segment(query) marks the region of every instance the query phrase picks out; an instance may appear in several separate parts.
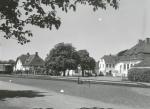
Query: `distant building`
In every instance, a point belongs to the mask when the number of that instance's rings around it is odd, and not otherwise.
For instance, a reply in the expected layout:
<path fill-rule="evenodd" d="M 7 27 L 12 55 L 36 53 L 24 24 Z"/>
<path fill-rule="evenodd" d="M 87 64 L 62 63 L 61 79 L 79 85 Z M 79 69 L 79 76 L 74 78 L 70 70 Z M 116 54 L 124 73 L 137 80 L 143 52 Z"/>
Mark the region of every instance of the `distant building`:
<path fill-rule="evenodd" d="M 14 67 L 14 71 L 29 71 L 29 70 L 33 72 L 31 73 L 37 73 L 35 72 L 38 68 L 39 69 L 44 67 L 44 60 L 40 57 L 39 56 L 37 51 L 35 54 L 31 55 L 28 53 L 25 55 L 24 54 L 18 57 L 16 61 L 16 63 Z"/>
<path fill-rule="evenodd" d="M 109 71 L 110 69 L 114 75 L 115 76 L 127 76 L 128 72 L 129 69 L 137 65 L 137 64 L 141 65 L 145 65 L 143 64 L 147 61 L 145 59 L 150 57 L 150 38 L 146 38 L 145 40 L 139 40 L 137 44 L 131 48 L 127 50 L 125 50 L 112 57 L 113 56 L 104 56 L 104 57 L 100 59 L 101 64 L 99 66 L 101 67 L 100 71 L 104 72 L 104 73 Z M 108 67 L 113 66 L 108 64 L 115 64 L 115 67 L 111 67 L 111 69 Z M 146 61 L 143 61 L 144 60 Z M 139 64 L 140 63 L 142 64 Z"/>
<path fill-rule="evenodd" d="M 113 75 L 115 68 L 115 66 L 118 60 L 117 56 L 113 55 L 106 55 L 102 57 L 99 62 L 99 72 L 103 73 L 105 75 Z"/>
<path fill-rule="evenodd" d="M 11 74 L 13 71 L 13 65 L 16 63 L 13 61 L 0 61 L 0 74 Z"/>
<path fill-rule="evenodd" d="M 115 69 L 119 72 L 118 73 L 122 74 L 123 76 L 127 76 L 128 72 L 128 70 L 137 64 L 141 62 L 145 59 L 149 57 L 150 57 L 150 38 L 146 38 L 145 40 L 139 40 L 137 44 L 131 48 L 129 49 L 125 52 L 124 52 L 122 56 L 119 56 L 119 62 L 117 64 Z"/>

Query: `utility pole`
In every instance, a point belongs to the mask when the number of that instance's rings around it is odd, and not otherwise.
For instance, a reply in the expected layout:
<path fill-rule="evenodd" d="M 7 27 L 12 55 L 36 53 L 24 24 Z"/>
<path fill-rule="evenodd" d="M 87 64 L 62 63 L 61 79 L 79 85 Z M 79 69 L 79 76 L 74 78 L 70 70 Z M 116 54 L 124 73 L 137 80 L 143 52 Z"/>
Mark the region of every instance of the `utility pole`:
<path fill-rule="evenodd" d="M 143 15 L 144 13 L 143 18 L 143 32 L 144 38 L 145 38 L 150 36 L 150 0 L 144 0 L 144 2 L 143 0 L 144 4 Z"/>

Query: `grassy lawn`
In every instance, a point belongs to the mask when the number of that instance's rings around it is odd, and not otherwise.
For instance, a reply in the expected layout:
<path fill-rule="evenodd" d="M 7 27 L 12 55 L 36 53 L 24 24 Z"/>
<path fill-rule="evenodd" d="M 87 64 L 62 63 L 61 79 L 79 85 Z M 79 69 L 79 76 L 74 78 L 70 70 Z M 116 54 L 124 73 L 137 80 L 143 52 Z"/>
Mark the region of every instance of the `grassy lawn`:
<path fill-rule="evenodd" d="M 64 94 L 78 97 L 89 98 L 87 99 L 97 100 L 105 103 L 114 104 L 119 106 L 120 105 L 132 107 L 134 108 L 149 109 L 150 105 L 150 89 L 146 89 L 129 87 L 117 86 L 106 85 L 96 84 L 90 84 L 92 85 L 86 84 L 80 84 L 80 85 L 74 82 L 61 81 L 47 80 L 28 79 L 18 78 L 0 77 L 0 80 L 9 82 L 8 81 L 11 79 L 14 83 L 26 85 L 40 88 L 48 90 L 58 92 L 56 93 L 60 93 L 60 90 L 63 89 L 64 91 L 63 95 Z M 95 107 L 92 109 L 105 109 L 107 108 L 99 107 Z M 80 109 L 90 109 L 90 107 L 84 107 Z M 143 93 L 146 92 L 146 94 Z M 111 106 L 110 109 L 112 109 Z M 136 89 L 136 91 L 134 90 Z"/>

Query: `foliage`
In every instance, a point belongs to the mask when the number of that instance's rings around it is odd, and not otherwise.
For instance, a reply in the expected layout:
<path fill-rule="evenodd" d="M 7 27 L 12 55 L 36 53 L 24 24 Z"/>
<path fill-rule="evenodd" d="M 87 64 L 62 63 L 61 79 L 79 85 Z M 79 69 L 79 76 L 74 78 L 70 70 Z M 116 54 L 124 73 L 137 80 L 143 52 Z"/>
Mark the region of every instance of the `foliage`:
<path fill-rule="evenodd" d="M 3 37 L 7 39 L 13 38 L 14 39 L 18 40 L 18 43 L 23 44 L 24 44 L 30 41 L 29 38 L 30 37 L 33 35 L 31 31 L 25 28 L 27 24 L 28 25 L 29 24 L 40 27 L 41 28 L 48 28 L 51 30 L 53 26 L 57 29 L 60 27 L 61 21 L 59 17 L 57 15 L 57 10 L 60 9 L 65 12 L 68 12 L 68 10 L 73 9 L 75 12 L 77 4 L 81 4 L 85 5 L 86 4 L 92 6 L 94 11 L 98 10 L 99 8 L 104 9 L 109 5 L 114 8 L 117 9 L 119 0 L 0 0 L 0 29 L 3 34 Z"/>
<path fill-rule="evenodd" d="M 128 73 L 128 78 L 130 81 L 143 82 L 150 82 L 150 69 L 144 69 L 132 68 L 134 69 L 130 69 Z"/>
<path fill-rule="evenodd" d="M 94 59 L 91 57 L 90 57 L 88 52 L 86 51 L 88 50 L 82 50 L 76 51 L 76 50 L 71 44 L 65 43 L 60 43 L 56 45 L 55 46 L 50 52 L 47 56 L 45 60 L 45 62 L 46 68 L 48 72 L 51 71 L 52 73 L 56 72 L 56 74 L 59 74 L 59 72 L 63 72 L 65 77 L 65 71 L 68 70 L 76 70 L 79 65 L 80 65 L 83 72 L 85 71 L 83 70 L 94 70 L 95 68 L 96 63 Z"/>
<path fill-rule="evenodd" d="M 96 65 L 96 63 L 94 59 L 95 58 L 90 57 L 88 51 L 86 50 L 80 50 L 78 51 L 79 59 L 79 63 L 81 67 L 82 71 L 82 76 L 84 76 L 84 70 L 94 70 Z"/>
<path fill-rule="evenodd" d="M 47 56 L 45 60 L 46 66 L 46 68 L 49 70 L 50 69 L 57 72 L 62 72 L 60 71 L 64 72 L 64 74 L 65 76 L 65 72 L 68 68 L 68 70 L 75 69 L 76 69 L 78 64 L 77 60 L 77 56 L 76 56 L 77 54 L 75 48 L 70 44 L 60 43 L 56 45 L 50 52 Z"/>

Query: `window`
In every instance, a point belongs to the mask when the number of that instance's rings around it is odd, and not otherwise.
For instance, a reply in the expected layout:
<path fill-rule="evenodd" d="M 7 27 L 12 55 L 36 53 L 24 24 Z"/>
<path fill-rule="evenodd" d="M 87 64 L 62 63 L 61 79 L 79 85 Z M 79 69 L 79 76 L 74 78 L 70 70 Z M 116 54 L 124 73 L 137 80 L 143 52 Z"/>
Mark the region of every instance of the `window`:
<path fill-rule="evenodd" d="M 109 64 L 109 68 L 111 68 L 111 64 Z"/>
<path fill-rule="evenodd" d="M 120 65 L 120 74 L 122 70 L 122 65 Z"/>
<path fill-rule="evenodd" d="M 108 66 L 110 65 L 106 64 L 106 68 L 110 67 Z"/>
<path fill-rule="evenodd" d="M 129 64 L 127 64 L 127 69 L 129 69 Z"/>
<path fill-rule="evenodd" d="M 124 64 L 124 70 L 126 70 L 126 64 Z"/>

